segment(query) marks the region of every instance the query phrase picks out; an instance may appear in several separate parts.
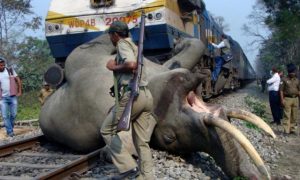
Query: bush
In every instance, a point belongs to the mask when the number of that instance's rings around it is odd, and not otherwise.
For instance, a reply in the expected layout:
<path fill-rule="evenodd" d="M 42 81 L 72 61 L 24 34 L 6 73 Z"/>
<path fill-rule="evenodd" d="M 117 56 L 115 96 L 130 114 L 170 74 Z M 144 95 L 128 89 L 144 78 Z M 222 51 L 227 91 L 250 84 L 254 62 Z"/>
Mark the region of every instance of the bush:
<path fill-rule="evenodd" d="M 22 95 L 18 100 L 19 105 L 18 106 L 17 120 L 24 120 L 37 119 L 39 116 L 40 111 L 41 107 L 40 103 L 39 103 L 37 95 L 38 95 L 38 91 L 30 91 L 32 92 L 27 92 L 23 94 Z"/>
<path fill-rule="evenodd" d="M 261 118 L 262 118 L 265 122 L 267 117 L 266 114 L 266 104 L 265 104 L 261 101 L 255 98 L 248 96 L 246 96 L 245 99 L 246 104 L 250 107 L 252 113 L 253 113 Z M 255 129 L 259 129 L 256 126 L 251 123 L 246 122 L 246 126 L 249 128 Z"/>

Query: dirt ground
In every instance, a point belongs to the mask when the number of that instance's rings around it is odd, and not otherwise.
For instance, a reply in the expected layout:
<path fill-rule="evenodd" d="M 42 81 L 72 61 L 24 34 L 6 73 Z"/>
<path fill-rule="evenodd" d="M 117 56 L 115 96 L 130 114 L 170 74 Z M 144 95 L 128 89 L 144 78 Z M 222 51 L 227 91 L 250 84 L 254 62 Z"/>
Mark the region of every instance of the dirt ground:
<path fill-rule="evenodd" d="M 300 180 L 300 136 L 295 135 L 291 135 L 285 136 L 287 135 L 282 135 L 276 141 L 277 142 L 275 145 L 278 150 L 283 153 L 279 160 L 276 164 L 277 166 L 273 169 L 272 170 L 272 174 L 273 176 L 284 177 L 282 176 L 290 177 L 290 179 Z M 285 139 L 283 141 L 279 139 L 280 138 Z"/>
<path fill-rule="evenodd" d="M 272 128 L 277 136 L 277 139 L 275 139 L 275 147 L 277 151 L 282 152 L 278 161 L 275 166 L 271 169 L 271 173 L 273 177 L 279 177 L 277 178 L 272 178 L 275 179 L 285 179 L 300 180 L 300 137 L 299 133 L 300 121 L 299 122 L 300 116 L 298 116 L 298 132 L 297 134 L 293 134 L 287 135 L 283 134 L 283 129 L 282 125 L 271 125 Z M 267 104 L 267 114 L 270 120 L 271 121 L 272 121 L 272 117 L 271 112 L 268 101 L 268 92 L 263 93 L 259 92 L 258 86 L 253 88 L 253 94 L 251 95 L 255 96 L 262 101 L 266 102 Z M 300 108 L 298 114 L 300 115 Z"/>
<path fill-rule="evenodd" d="M 33 128 L 21 127 L 15 127 L 14 130 L 14 132 L 16 136 L 18 135 L 25 134 L 33 130 Z M 0 127 L 0 141 L 8 138 L 6 134 L 6 132 L 5 127 Z"/>

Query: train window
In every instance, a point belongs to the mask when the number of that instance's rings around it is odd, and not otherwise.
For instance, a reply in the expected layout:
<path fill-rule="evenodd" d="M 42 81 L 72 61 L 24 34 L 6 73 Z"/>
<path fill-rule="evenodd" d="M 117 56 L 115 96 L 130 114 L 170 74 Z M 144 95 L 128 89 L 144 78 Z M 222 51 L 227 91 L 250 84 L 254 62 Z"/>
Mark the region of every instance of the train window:
<path fill-rule="evenodd" d="M 90 0 L 91 7 L 95 8 L 106 7 L 104 6 L 109 6 L 113 5 L 114 1 L 115 0 Z"/>

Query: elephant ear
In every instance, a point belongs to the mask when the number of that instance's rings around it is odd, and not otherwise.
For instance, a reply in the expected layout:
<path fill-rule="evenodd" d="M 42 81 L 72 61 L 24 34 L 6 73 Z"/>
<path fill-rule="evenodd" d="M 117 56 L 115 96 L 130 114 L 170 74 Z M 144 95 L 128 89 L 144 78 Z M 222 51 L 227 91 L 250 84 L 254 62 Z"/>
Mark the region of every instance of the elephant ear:
<path fill-rule="evenodd" d="M 162 65 L 166 67 L 169 69 L 183 68 L 191 70 L 199 61 L 201 58 L 204 52 L 205 48 L 204 44 L 198 39 L 191 38 L 187 38 L 181 40 L 176 44 L 174 52 L 174 54 L 176 55 Z"/>

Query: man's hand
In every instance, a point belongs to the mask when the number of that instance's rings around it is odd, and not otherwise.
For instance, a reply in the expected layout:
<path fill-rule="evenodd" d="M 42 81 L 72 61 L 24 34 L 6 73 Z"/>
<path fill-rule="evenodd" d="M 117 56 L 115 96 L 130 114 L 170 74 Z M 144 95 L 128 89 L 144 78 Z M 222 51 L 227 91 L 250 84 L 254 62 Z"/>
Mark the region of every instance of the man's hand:
<path fill-rule="evenodd" d="M 108 70 L 109 69 L 110 71 L 114 71 L 116 65 L 116 61 L 111 59 L 111 60 L 108 61 L 106 66 Z"/>
<path fill-rule="evenodd" d="M 23 93 L 19 92 L 15 95 L 18 97 L 22 95 L 22 94 Z"/>

